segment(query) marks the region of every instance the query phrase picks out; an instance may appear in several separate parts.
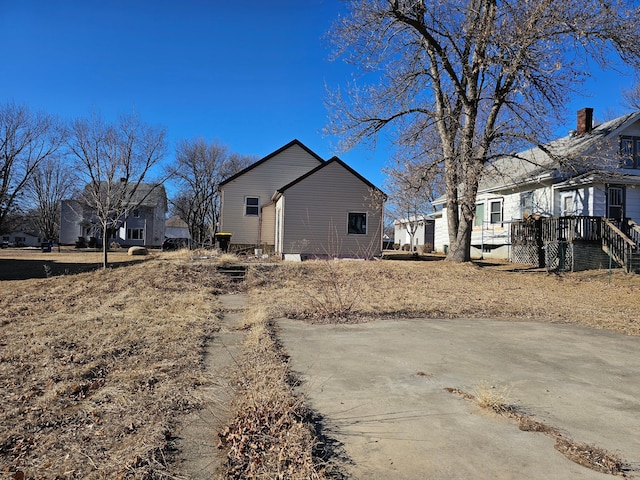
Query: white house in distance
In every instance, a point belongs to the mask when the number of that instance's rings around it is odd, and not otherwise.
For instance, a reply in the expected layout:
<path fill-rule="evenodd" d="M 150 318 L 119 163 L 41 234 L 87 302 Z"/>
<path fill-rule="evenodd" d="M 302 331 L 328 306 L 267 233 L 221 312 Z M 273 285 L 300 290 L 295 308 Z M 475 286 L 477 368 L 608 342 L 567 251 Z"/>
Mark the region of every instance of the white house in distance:
<path fill-rule="evenodd" d="M 542 148 L 535 148 L 496 160 L 490 167 L 480 183 L 476 203 L 476 214 L 472 236 L 473 256 L 508 258 L 521 262 L 525 244 L 537 251 L 530 254 L 529 259 L 548 255 L 550 243 L 567 242 L 573 246 L 580 244 L 580 254 L 576 250 L 573 260 L 580 256 L 591 258 L 591 266 L 603 265 L 612 251 L 613 245 L 603 243 L 603 229 L 610 224 L 621 234 L 614 232 L 621 245 L 638 245 L 640 230 L 635 222 L 640 220 L 640 111 L 625 115 L 597 126 L 593 126 L 593 109 L 585 108 L 577 113 L 577 127 L 564 137 L 549 143 Z M 433 205 L 441 207 L 435 222 L 435 247 L 437 251 L 447 251 L 448 238 L 445 197 L 441 197 Z M 534 230 L 533 221 L 540 223 Z"/>
<path fill-rule="evenodd" d="M 221 207 L 219 231 L 232 234 L 231 241 L 232 249 L 260 247 L 265 251 L 276 252 L 287 258 L 295 257 L 308 258 L 347 257 L 368 258 L 381 255 L 384 194 L 376 187 L 337 157 L 325 161 L 296 139 L 220 183 Z"/>
<path fill-rule="evenodd" d="M 109 243 L 116 242 L 124 247 L 133 246 L 160 247 L 165 238 L 165 216 L 168 209 L 166 193 L 164 186 L 155 184 L 140 184 L 131 200 L 131 207 L 112 236 L 108 239 Z M 62 201 L 61 208 L 60 243 L 65 245 L 94 244 L 101 245 L 102 232 L 93 210 L 75 198 Z"/>
<path fill-rule="evenodd" d="M 434 249 L 435 216 L 429 215 L 421 216 L 394 220 L 394 242 L 402 248 L 406 245 L 410 245 L 412 240 L 410 232 L 414 230 L 413 241 L 410 251 L 416 251 L 419 246 L 424 246 L 429 252 Z"/>

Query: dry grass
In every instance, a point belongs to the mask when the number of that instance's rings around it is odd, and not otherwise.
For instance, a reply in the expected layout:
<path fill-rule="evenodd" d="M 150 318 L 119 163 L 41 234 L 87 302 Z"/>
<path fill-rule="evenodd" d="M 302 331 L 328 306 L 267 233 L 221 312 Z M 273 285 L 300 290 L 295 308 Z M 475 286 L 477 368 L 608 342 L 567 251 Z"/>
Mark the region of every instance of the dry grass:
<path fill-rule="evenodd" d="M 502 270 L 507 266 L 483 267 L 472 264 L 453 264 L 446 262 L 377 261 L 371 262 L 331 262 L 330 276 L 325 262 L 284 263 L 260 270 L 256 266 L 249 276 L 253 283 L 256 302 L 277 310 L 281 316 L 307 319 L 318 322 L 355 322 L 384 317 L 469 318 L 494 318 L 508 320 L 529 320 L 575 324 L 590 327 L 610 330 L 630 335 L 640 335 L 640 320 L 637 315 L 640 276 L 615 271 L 610 280 L 606 270 L 559 275 L 524 270 L 515 272 Z M 354 300 L 346 316 L 340 313 L 340 300 L 333 291 L 337 286 L 344 299 Z M 333 309 L 333 314 L 326 312 Z"/>
<path fill-rule="evenodd" d="M 111 252 L 109 258 L 117 268 L 93 271 L 101 262 L 101 252 L 23 253 L 0 251 L 0 269 L 2 280 L 0 332 L 0 477 L 12 478 L 20 471 L 28 478 L 163 478 L 178 474 L 171 461 L 173 428 L 181 414 L 200 407 L 197 390 L 203 381 L 203 347 L 217 329 L 215 294 L 239 288 L 249 289 L 252 304 L 264 307 L 247 324 L 244 352 L 239 369 L 234 419 L 221 436 L 230 453 L 229 476 L 240 478 L 321 478 L 324 472 L 312 456 L 314 436 L 303 401 L 294 395 L 285 359 L 276 342 L 270 319 L 284 316 L 327 322 L 357 322 L 380 317 L 500 318 L 572 323 L 639 336 L 637 312 L 640 277 L 614 272 L 610 284 L 606 270 L 560 276 L 541 273 L 503 271 L 511 266 L 483 267 L 435 262 L 320 262 L 257 264 L 250 266 L 245 286 L 234 285 L 216 273 L 219 257 L 193 262 L 202 253 L 185 251 L 158 253 L 142 258 L 127 257 L 125 252 Z M 539 432 L 541 427 L 532 419 L 524 428 Z"/>
<path fill-rule="evenodd" d="M 293 391 L 286 362 L 279 350 L 265 309 L 258 307 L 251 310 L 246 319 L 248 332 L 243 347 L 243 359 L 239 362 L 236 374 L 237 392 L 233 407 L 235 413 L 227 427 L 219 434 L 221 446 L 227 453 L 227 463 L 226 478 L 241 479 L 276 478 L 299 479 L 314 479 L 324 478 L 324 473 L 313 456 L 315 440 L 311 425 L 307 418 L 309 414 L 301 399 Z"/>
<path fill-rule="evenodd" d="M 498 414 L 505 414 L 512 411 L 513 407 L 510 401 L 510 389 L 508 386 L 492 385 L 486 382 L 481 382 L 479 386 L 476 389 L 474 396 L 475 402 L 481 407 L 492 411 Z"/>
<path fill-rule="evenodd" d="M 200 406 L 195 394 L 201 381 L 203 346 L 217 328 L 217 304 L 212 293 L 224 281 L 212 273 L 187 267 L 173 261 L 153 260 L 108 270 L 30 280 L 3 281 L 0 308 L 3 314 L 0 324 L 0 424 L 0 476 L 33 478 L 159 478 L 171 473 L 172 433 L 178 416 Z M 72 265 L 73 261 L 67 257 L 65 263 Z"/>

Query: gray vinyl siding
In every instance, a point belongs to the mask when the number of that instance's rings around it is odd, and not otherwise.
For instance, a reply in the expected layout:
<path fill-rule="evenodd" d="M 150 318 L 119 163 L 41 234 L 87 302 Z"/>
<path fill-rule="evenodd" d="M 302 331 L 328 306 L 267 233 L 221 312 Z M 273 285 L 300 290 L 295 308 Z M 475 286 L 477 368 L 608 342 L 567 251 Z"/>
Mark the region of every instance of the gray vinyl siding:
<path fill-rule="evenodd" d="M 221 189 L 223 193 L 223 206 L 220 222 L 220 231 L 232 233 L 231 244 L 260 245 L 260 225 L 259 216 L 246 216 L 244 209 L 246 197 L 259 197 L 259 207 L 269 204 L 272 196 L 277 189 L 286 185 L 319 165 L 319 160 L 297 145 L 292 146 L 223 186 Z"/>
<path fill-rule="evenodd" d="M 382 207 L 374 208 L 371 204 L 369 187 L 337 162 L 330 164 L 292 186 L 282 193 L 286 200 L 283 222 L 283 253 L 298 253 L 310 255 L 329 256 L 367 257 L 381 254 Z M 367 213 L 367 235 L 347 235 L 347 224 L 349 212 Z"/>

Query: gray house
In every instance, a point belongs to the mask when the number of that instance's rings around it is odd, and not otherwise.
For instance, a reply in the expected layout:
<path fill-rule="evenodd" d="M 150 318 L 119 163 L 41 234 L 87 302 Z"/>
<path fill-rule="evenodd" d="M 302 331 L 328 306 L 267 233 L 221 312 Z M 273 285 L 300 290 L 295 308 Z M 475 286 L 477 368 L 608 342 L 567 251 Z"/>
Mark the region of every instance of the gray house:
<path fill-rule="evenodd" d="M 259 247 L 266 251 L 279 253 L 286 258 L 291 255 L 307 258 L 345 257 L 368 258 L 381 255 L 384 193 L 335 156 L 326 162 L 296 139 L 221 183 L 220 190 L 222 202 L 219 231 L 231 233 L 232 249 Z"/>
<path fill-rule="evenodd" d="M 118 227 L 110 233 L 109 243 L 115 242 L 124 247 L 133 246 L 160 247 L 165 237 L 165 216 L 168 209 L 166 193 L 164 186 L 155 184 L 140 184 L 131 198 L 126 212 L 120 219 Z M 70 199 L 62 201 L 61 208 L 60 243 L 64 245 L 101 245 L 102 232 L 94 210 L 80 199 Z"/>

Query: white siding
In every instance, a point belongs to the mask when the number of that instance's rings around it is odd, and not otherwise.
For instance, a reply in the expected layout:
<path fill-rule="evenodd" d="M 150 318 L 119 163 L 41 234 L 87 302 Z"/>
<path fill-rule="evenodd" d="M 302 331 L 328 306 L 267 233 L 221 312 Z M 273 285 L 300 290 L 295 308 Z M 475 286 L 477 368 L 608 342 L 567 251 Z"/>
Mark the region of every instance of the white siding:
<path fill-rule="evenodd" d="M 260 243 L 259 231 L 260 225 L 259 216 L 246 216 L 244 211 L 245 197 L 258 197 L 260 201 L 260 207 L 269 204 L 272 196 L 278 188 L 282 187 L 321 164 L 318 160 L 297 144 L 293 144 L 291 147 L 273 156 L 222 187 L 223 201 L 219 230 L 232 234 L 231 243 L 236 244 L 243 244 L 256 245 Z"/>
<path fill-rule="evenodd" d="M 447 209 L 443 207 L 442 215 L 435 218 L 434 248 L 436 252 L 443 253 L 444 251 L 444 246 L 449 244 L 448 228 L 446 215 L 447 213 Z"/>
<path fill-rule="evenodd" d="M 284 232 L 282 245 L 283 253 L 300 253 L 310 255 L 367 257 L 381 254 L 382 238 L 382 209 L 380 205 L 376 210 L 371 204 L 369 186 L 350 172 L 337 162 L 332 162 L 308 177 L 302 180 L 283 192 L 286 202 L 282 227 Z M 367 235 L 350 235 L 346 232 L 349 212 L 367 214 Z"/>
<path fill-rule="evenodd" d="M 626 190 L 626 209 L 625 216 L 631 218 L 638 223 L 640 223 L 640 186 L 636 187 L 628 187 Z"/>

